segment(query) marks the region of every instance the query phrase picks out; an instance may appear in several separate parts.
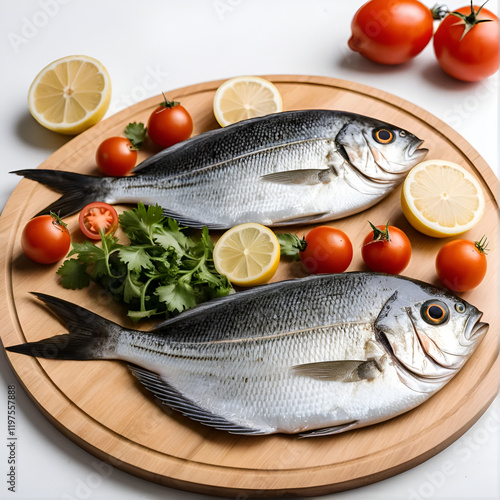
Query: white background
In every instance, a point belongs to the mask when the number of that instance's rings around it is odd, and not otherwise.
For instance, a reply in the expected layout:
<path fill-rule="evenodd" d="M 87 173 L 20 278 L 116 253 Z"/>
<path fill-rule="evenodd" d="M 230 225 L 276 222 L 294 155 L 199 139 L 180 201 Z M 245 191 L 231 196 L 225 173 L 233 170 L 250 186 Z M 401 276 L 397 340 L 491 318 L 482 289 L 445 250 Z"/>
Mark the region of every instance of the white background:
<path fill-rule="evenodd" d="M 40 69 L 55 59 L 72 54 L 86 54 L 101 60 L 111 73 L 113 95 L 108 116 L 147 97 L 182 86 L 244 74 L 306 74 L 336 77 L 371 85 L 413 102 L 432 113 L 456 129 L 483 157 L 498 176 L 498 129 L 497 76 L 473 84 L 456 81 L 442 73 L 435 61 L 431 43 L 414 61 L 397 67 L 383 67 L 367 61 L 347 49 L 351 19 L 362 1 L 306 0 L 145 0 L 141 2 L 128 0 L 25 0 L 21 2 L 4 2 L 0 25 L 0 42 L 2 75 L 0 96 L 2 152 L 0 168 L 0 208 L 4 205 L 19 180 L 10 170 L 36 167 L 69 139 L 43 129 L 29 115 L 26 98 L 29 85 Z M 152 484 L 114 469 L 110 470 L 65 437 L 46 421 L 22 390 L 2 351 L 0 355 L 0 460 L 0 499 L 75 499 L 138 500 L 207 498 Z M 459 440 L 435 457 L 405 473 L 376 484 L 326 497 L 338 500 L 381 499 L 500 499 L 498 479 L 500 406 L 498 398 L 482 418 Z M 7 490 L 7 387 L 10 383 L 16 386 L 18 448 L 17 491 L 12 493 Z M 467 1 L 448 0 L 451 9 L 466 5 Z M 497 4 L 490 0 L 488 7 L 496 12 Z"/>

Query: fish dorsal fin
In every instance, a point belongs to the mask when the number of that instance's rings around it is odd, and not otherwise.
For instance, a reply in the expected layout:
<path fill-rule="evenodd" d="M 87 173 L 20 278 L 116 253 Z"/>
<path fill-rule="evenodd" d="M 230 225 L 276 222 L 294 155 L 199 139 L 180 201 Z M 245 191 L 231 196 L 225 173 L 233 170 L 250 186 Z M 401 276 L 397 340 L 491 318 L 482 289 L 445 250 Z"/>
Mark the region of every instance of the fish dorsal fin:
<path fill-rule="evenodd" d="M 370 380 L 375 378 L 381 373 L 382 369 L 380 363 L 374 358 L 367 360 L 348 360 L 326 361 L 296 365 L 292 367 L 293 371 L 297 374 L 320 380 L 328 381 L 349 382 L 357 382 L 363 380 Z"/>
<path fill-rule="evenodd" d="M 340 433 L 350 429 L 355 426 L 358 422 L 358 420 L 349 421 L 344 423 L 329 427 L 311 430 L 312 431 L 307 431 L 299 434 L 299 438 L 303 438 L 316 437 L 326 436 Z"/>
<path fill-rule="evenodd" d="M 201 407 L 183 395 L 166 381 L 158 374 L 143 368 L 133 365 L 129 365 L 129 367 L 137 379 L 147 390 L 151 392 L 164 404 L 188 417 L 193 420 L 205 425 L 234 434 L 254 435 L 265 434 L 271 432 L 265 430 L 246 427 L 239 425 L 213 413 Z"/>
<path fill-rule="evenodd" d="M 291 170 L 276 172 L 261 176 L 261 180 L 286 185 L 307 185 L 326 184 L 336 177 L 332 169 L 297 169 L 295 170 Z"/>

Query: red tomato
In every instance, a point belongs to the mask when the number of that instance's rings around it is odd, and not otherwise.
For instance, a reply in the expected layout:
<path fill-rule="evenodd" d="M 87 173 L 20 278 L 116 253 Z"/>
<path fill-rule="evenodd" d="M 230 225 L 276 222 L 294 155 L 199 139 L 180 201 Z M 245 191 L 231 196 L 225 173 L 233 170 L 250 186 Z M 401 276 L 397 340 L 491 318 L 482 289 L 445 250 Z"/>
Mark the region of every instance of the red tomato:
<path fill-rule="evenodd" d="M 351 23 L 352 35 L 348 42 L 349 47 L 374 62 L 391 65 L 403 63 L 414 57 L 422 51 L 431 39 L 433 31 L 433 16 L 430 9 L 417 0 L 370 0 L 357 11 Z"/>
<path fill-rule="evenodd" d="M 66 226 L 57 215 L 51 214 L 36 217 L 32 219 L 26 224 L 21 237 L 21 245 L 26 256 L 36 262 L 44 264 L 49 264 L 57 262 L 66 256 L 70 248 L 71 239 Z"/>
<path fill-rule="evenodd" d="M 187 139 L 191 136 L 193 129 L 193 122 L 191 117 L 187 110 L 177 102 L 168 101 L 165 97 L 165 102 L 160 104 L 153 112 L 150 116 L 147 128 L 148 133 L 152 141 L 158 145 L 165 148 Z"/>
<path fill-rule="evenodd" d="M 434 36 L 434 50 L 440 66 L 447 73 L 457 79 L 465 81 L 477 81 L 485 78 L 495 73 L 499 67 L 499 38 L 498 19 L 496 15 L 486 9 L 475 6 L 466 6 L 455 11 L 460 17 L 451 14 L 447 15 L 438 27 Z M 466 26 L 471 28 L 466 32 Z"/>
<path fill-rule="evenodd" d="M 124 176 L 131 172 L 135 166 L 137 161 L 137 151 L 129 140 L 123 137 L 112 137 L 103 141 L 98 148 L 96 154 L 96 162 L 98 167 L 103 174 L 109 176 Z"/>
<path fill-rule="evenodd" d="M 362 257 L 364 262 L 372 271 L 393 274 L 400 274 L 408 265 L 411 258 L 411 243 L 407 236 L 403 231 L 396 227 L 387 225 L 374 226 L 370 223 L 373 229 L 365 238 L 362 247 Z"/>
<path fill-rule="evenodd" d="M 436 258 L 436 271 L 441 282 L 448 288 L 454 291 L 462 292 L 470 290 L 476 287 L 482 282 L 487 270 L 486 248 L 487 241 L 484 236 L 479 242 L 475 242 L 461 239 L 451 241 L 445 244 L 439 251 Z"/>
<path fill-rule="evenodd" d="M 351 242 L 348 236 L 342 231 L 336 228 L 328 226 L 320 226 L 313 229 L 307 234 L 305 238 L 307 245 L 305 250 L 299 252 L 301 262 L 308 271 L 313 274 L 332 273 L 339 273 L 345 271 L 351 262 L 353 254 L 353 250 Z"/>
<path fill-rule="evenodd" d="M 79 225 L 81 230 L 88 239 L 100 239 L 100 232 L 104 232 L 105 235 L 109 235 L 114 234 L 118 226 L 118 216 L 116 210 L 109 204 L 101 202 L 93 202 L 84 207 L 80 213 L 79 218 Z"/>

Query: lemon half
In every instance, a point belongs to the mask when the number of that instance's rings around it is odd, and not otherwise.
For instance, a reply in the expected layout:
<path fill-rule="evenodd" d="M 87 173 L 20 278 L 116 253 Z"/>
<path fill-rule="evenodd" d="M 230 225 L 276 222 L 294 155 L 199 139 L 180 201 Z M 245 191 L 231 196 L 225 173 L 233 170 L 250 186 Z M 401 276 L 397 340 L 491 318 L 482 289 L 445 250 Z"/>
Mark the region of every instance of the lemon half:
<path fill-rule="evenodd" d="M 228 80 L 221 85 L 217 90 L 214 97 L 213 106 L 214 114 L 217 121 L 222 127 L 247 119 L 282 111 L 283 107 L 282 98 L 280 93 L 274 84 L 260 77 L 254 76 L 240 76 Z"/>
<path fill-rule="evenodd" d="M 82 55 L 75 55 L 58 59 L 41 70 L 32 83 L 28 93 L 28 105 L 31 114 L 41 125 L 50 130 L 61 133 L 71 135 L 78 134 L 100 121 L 109 107 L 111 96 L 111 83 L 109 75 L 105 67 L 96 59 Z"/>
<path fill-rule="evenodd" d="M 214 264 L 218 272 L 227 276 L 231 283 L 241 286 L 253 286 L 269 282 L 274 275 L 278 267 L 280 259 L 280 246 L 277 238 L 273 231 L 262 225 L 255 223 L 246 223 L 234 227 L 224 233 L 216 243 L 213 253 Z"/>
<path fill-rule="evenodd" d="M 444 160 L 428 160 L 417 165 L 410 171 L 403 184 L 401 201 L 404 214 L 411 225 L 417 230 L 427 235 L 435 237 L 448 237 L 460 234 L 470 229 L 478 223 L 485 211 L 485 201 L 482 189 L 477 179 L 469 172 L 458 164 Z"/>

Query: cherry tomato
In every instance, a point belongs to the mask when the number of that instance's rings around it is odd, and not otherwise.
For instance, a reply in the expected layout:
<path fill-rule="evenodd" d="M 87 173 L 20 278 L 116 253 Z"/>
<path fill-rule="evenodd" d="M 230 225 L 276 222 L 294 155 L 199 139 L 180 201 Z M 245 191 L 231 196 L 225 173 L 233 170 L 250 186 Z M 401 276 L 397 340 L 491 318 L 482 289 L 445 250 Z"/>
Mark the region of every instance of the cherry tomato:
<path fill-rule="evenodd" d="M 370 0 L 357 11 L 351 23 L 352 35 L 348 42 L 349 47 L 374 62 L 391 65 L 403 63 L 414 57 L 422 51 L 431 39 L 433 31 L 433 16 L 430 9 L 417 0 Z"/>
<path fill-rule="evenodd" d="M 439 64 L 443 70 L 454 78 L 465 81 L 478 81 L 495 73 L 499 67 L 499 36 L 498 19 L 496 15 L 486 9 L 471 6 L 463 7 L 455 11 L 458 17 L 452 13 L 446 16 L 438 27 L 434 36 L 434 50 Z"/>
<path fill-rule="evenodd" d="M 484 236 L 480 241 L 474 242 L 469 240 L 459 239 L 448 242 L 440 249 L 436 257 L 436 272 L 441 282 L 448 288 L 454 291 L 462 292 L 470 290 L 476 287 L 482 282 L 487 270 L 486 248 L 487 241 Z"/>
<path fill-rule="evenodd" d="M 345 271 L 351 262 L 353 254 L 353 250 L 351 242 L 348 236 L 342 231 L 336 228 L 328 226 L 320 226 L 313 229 L 305 236 L 306 246 L 305 250 L 299 251 L 300 260 L 309 273 L 315 274 L 330 273 L 339 273 Z"/>
<path fill-rule="evenodd" d="M 165 102 L 160 104 L 153 112 L 150 116 L 147 128 L 148 133 L 152 141 L 158 145 L 165 148 L 187 139 L 191 136 L 193 129 L 193 122 L 191 116 L 185 108 L 177 102 L 168 101 L 164 95 Z"/>
<path fill-rule="evenodd" d="M 34 218 L 29 221 L 24 228 L 21 238 L 21 245 L 26 256 L 36 262 L 44 264 L 49 264 L 57 262 L 66 256 L 69 252 L 71 240 L 68 230 L 66 226 L 59 217 L 54 214 L 42 215 Z"/>
<path fill-rule="evenodd" d="M 101 202 L 93 202 L 84 207 L 80 213 L 79 218 L 79 225 L 81 230 L 88 239 L 100 239 L 100 232 L 104 232 L 105 235 L 109 235 L 114 234 L 118 226 L 118 216 L 116 210 L 109 204 Z"/>
<path fill-rule="evenodd" d="M 361 251 L 364 263 L 373 271 L 391 274 L 400 274 L 408 265 L 411 258 L 411 245 L 410 241 L 405 233 L 397 227 L 386 225 L 375 226 L 370 223 L 373 230 L 365 237 Z"/>
<path fill-rule="evenodd" d="M 135 166 L 137 161 L 137 151 L 133 146 L 129 139 L 122 137 L 112 137 L 103 141 L 98 148 L 96 154 L 96 162 L 98 167 L 103 174 L 109 176 L 124 176 L 131 172 Z"/>

